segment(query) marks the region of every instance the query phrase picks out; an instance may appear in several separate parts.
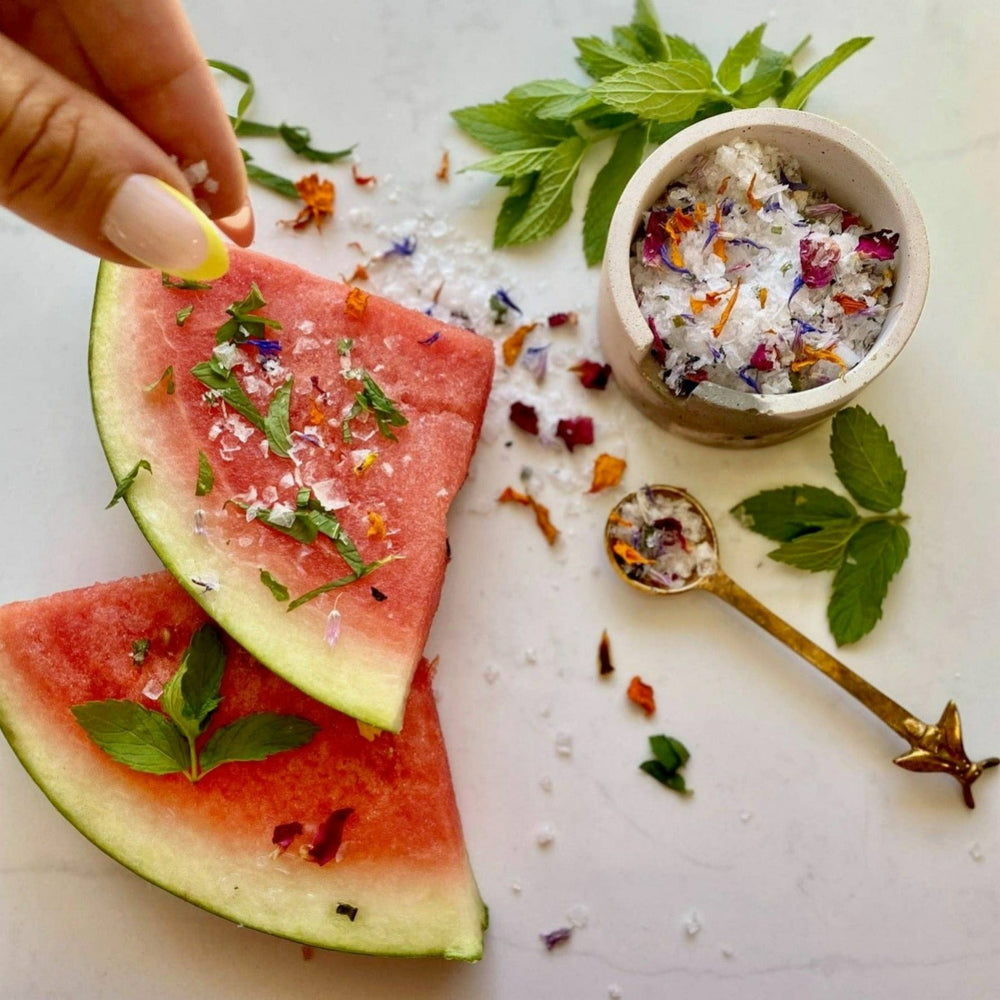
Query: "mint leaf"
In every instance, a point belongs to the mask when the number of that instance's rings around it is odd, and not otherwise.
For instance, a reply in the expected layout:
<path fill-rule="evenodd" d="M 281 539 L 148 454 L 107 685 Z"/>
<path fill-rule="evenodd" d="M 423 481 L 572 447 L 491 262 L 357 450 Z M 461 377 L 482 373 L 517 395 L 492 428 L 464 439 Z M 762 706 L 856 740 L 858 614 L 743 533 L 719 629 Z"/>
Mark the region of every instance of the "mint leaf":
<path fill-rule="evenodd" d="M 291 443 L 289 419 L 289 409 L 293 380 L 290 376 L 273 394 L 267 413 L 263 419 L 263 429 L 272 452 L 279 457 L 288 457 Z"/>
<path fill-rule="evenodd" d="M 691 118 L 705 99 L 713 95 L 711 70 L 703 63 L 691 60 L 677 60 L 626 68 L 592 85 L 591 92 L 600 100 L 613 108 L 659 122 L 672 122 Z"/>
<path fill-rule="evenodd" d="M 537 183 L 538 173 L 509 179 L 509 192 L 499 210 L 493 238 L 493 248 L 498 249 L 511 243 L 511 232 L 524 215 L 531 201 L 532 194 Z"/>
<path fill-rule="evenodd" d="M 554 148 L 544 167 L 540 172 L 521 215 L 512 226 L 507 236 L 507 243 L 513 245 L 533 242 L 550 235 L 567 221 L 571 213 L 573 189 L 581 162 L 587 147 L 583 139 L 575 137 L 564 141 Z"/>
<path fill-rule="evenodd" d="M 588 89 L 566 79 L 544 79 L 530 82 L 514 88 L 505 97 L 506 101 L 539 118 L 567 121 L 599 106 L 599 102 L 589 93 Z"/>
<path fill-rule="evenodd" d="M 620 133 L 610 157 L 596 176 L 589 195 L 583 221 L 583 240 L 585 257 L 588 264 L 592 265 L 600 262 L 604 254 L 609 226 L 619 198 L 632 175 L 641 163 L 648 140 L 648 124 L 638 124 Z"/>
<path fill-rule="evenodd" d="M 191 368 L 191 374 L 252 424 L 258 430 L 264 431 L 265 427 L 263 418 L 252 401 L 248 397 L 231 371 L 224 368 L 214 359 L 200 363 Z"/>
<path fill-rule="evenodd" d="M 204 496 L 210 493 L 214 487 L 214 474 L 208 459 L 204 452 L 199 449 L 198 456 L 198 470 L 195 491 L 196 496 Z"/>
<path fill-rule="evenodd" d="M 248 179 L 288 199 L 298 201 L 299 193 L 293 181 L 264 168 L 255 163 L 252 156 L 245 150 L 241 150 Z"/>
<path fill-rule="evenodd" d="M 456 110 L 450 114 L 458 126 L 472 138 L 487 148 L 498 153 L 533 148 L 545 145 L 554 145 L 573 134 L 572 129 L 567 125 L 541 119 L 529 114 L 507 102 L 496 102 Z"/>
<path fill-rule="evenodd" d="M 687 762 L 690 755 L 683 743 L 673 737 L 661 734 L 649 737 L 649 743 L 654 759 L 646 761 L 639 765 L 640 769 L 670 789 L 686 794 L 690 794 L 680 770 Z"/>
<path fill-rule="evenodd" d="M 785 542 L 803 534 L 846 519 L 857 519 L 857 511 L 849 500 L 825 488 L 802 485 L 762 491 L 731 508 L 731 513 L 747 528 L 773 540 Z"/>
<path fill-rule="evenodd" d="M 227 62 L 218 60 L 208 59 L 207 63 L 212 68 L 223 72 L 244 85 L 244 89 L 238 101 L 236 115 L 232 122 L 234 129 L 238 132 L 241 122 L 255 95 L 255 86 L 251 76 L 246 70 Z"/>
<path fill-rule="evenodd" d="M 756 107 L 765 101 L 778 95 L 785 81 L 785 74 L 791 72 L 791 61 L 788 55 L 760 44 L 755 68 L 751 77 L 729 96 L 735 106 L 742 108 Z"/>
<path fill-rule="evenodd" d="M 578 51 L 577 61 L 587 74 L 596 80 L 609 76 L 628 66 L 639 65 L 642 60 L 636 57 L 624 48 L 595 36 L 574 38 L 573 41 Z"/>
<path fill-rule="evenodd" d="M 190 765 L 188 747 L 181 732 L 164 714 L 147 709 L 132 700 L 93 701 L 71 706 L 71 711 L 90 739 L 101 749 L 115 760 L 137 771 L 160 775 L 187 771 Z"/>
<path fill-rule="evenodd" d="M 837 569 L 843 562 L 848 544 L 862 524 L 856 517 L 849 520 L 830 522 L 823 528 L 800 535 L 768 553 L 770 559 L 812 572 Z"/>
<path fill-rule="evenodd" d="M 204 730 L 209 718 L 221 702 L 220 689 L 225 663 L 225 651 L 220 634 L 213 625 L 205 624 L 195 632 L 178 669 L 164 686 L 160 701 L 161 705 L 188 739 L 192 740 Z"/>
<path fill-rule="evenodd" d="M 276 600 L 281 602 L 288 601 L 290 596 L 288 588 L 275 579 L 270 572 L 262 568 L 260 571 L 260 580 L 270 591 Z"/>
<path fill-rule="evenodd" d="M 850 39 L 838 46 L 834 52 L 818 61 L 801 75 L 780 102 L 783 108 L 801 109 L 816 86 L 849 57 L 872 41 L 872 36 L 861 36 Z"/>
<path fill-rule="evenodd" d="M 311 740 L 320 727 L 311 721 L 295 716 L 263 712 L 244 716 L 212 733 L 201 750 L 199 762 L 201 776 L 224 763 L 260 761 L 277 753 L 299 748 Z"/>
<path fill-rule="evenodd" d="M 554 148 L 551 145 L 532 149 L 518 150 L 500 154 L 477 162 L 463 169 L 463 171 L 483 171 L 507 177 L 517 177 L 538 172 L 544 167 Z"/>
<path fill-rule="evenodd" d="M 165 368 L 163 372 L 157 380 L 144 387 L 144 392 L 151 392 L 161 385 L 164 386 L 167 395 L 173 395 L 175 391 L 175 383 L 174 379 L 173 366 L 170 365 Z"/>
<path fill-rule="evenodd" d="M 630 27 L 634 33 L 636 39 L 651 60 L 662 60 L 670 57 L 658 19 L 652 4 L 645 0 L 636 0 L 632 20 Z"/>
<path fill-rule="evenodd" d="M 701 50 L 691 42 L 676 35 L 664 34 L 664 41 L 667 61 L 686 60 L 702 64 L 711 75 L 711 63 Z"/>
<path fill-rule="evenodd" d="M 720 63 L 717 72 L 717 78 L 720 85 L 727 91 L 734 91 L 740 87 L 742 79 L 743 70 L 757 60 L 760 50 L 762 37 L 767 24 L 761 24 L 744 34 L 740 40 L 728 51 Z"/>
<path fill-rule="evenodd" d="M 890 581 L 900 569 L 909 551 L 909 535 L 903 526 L 893 521 L 879 520 L 862 525 L 848 544 L 845 558 L 834 579 L 833 591 L 828 608 L 828 621 L 837 646 L 855 642 L 870 632 L 881 618 L 882 606 Z"/>
<path fill-rule="evenodd" d="M 364 371 L 362 375 L 362 388 L 355 396 L 356 403 L 351 412 L 352 417 L 362 410 L 366 410 L 373 415 L 380 434 L 389 440 L 398 441 L 393 428 L 406 426 L 409 421 L 399 409 L 397 404 L 384 393 L 368 372 Z"/>
<path fill-rule="evenodd" d="M 140 459 L 136 464 L 123 478 L 117 485 L 117 487 L 111 499 L 104 509 L 109 509 L 117 504 L 134 483 L 139 473 L 143 469 L 151 474 L 152 468 L 148 460 L 144 459 Z"/>
<path fill-rule="evenodd" d="M 831 454 L 838 477 L 854 499 L 867 509 L 884 513 L 901 507 L 906 474 L 902 461 L 885 428 L 870 414 L 860 407 L 855 406 L 839 411 L 833 419 L 830 442 Z"/>
<path fill-rule="evenodd" d="M 344 159 L 352 153 L 354 146 L 334 151 L 322 151 L 311 146 L 311 133 L 305 126 L 282 124 L 277 127 L 277 133 L 291 151 L 307 161 L 328 164 Z"/>

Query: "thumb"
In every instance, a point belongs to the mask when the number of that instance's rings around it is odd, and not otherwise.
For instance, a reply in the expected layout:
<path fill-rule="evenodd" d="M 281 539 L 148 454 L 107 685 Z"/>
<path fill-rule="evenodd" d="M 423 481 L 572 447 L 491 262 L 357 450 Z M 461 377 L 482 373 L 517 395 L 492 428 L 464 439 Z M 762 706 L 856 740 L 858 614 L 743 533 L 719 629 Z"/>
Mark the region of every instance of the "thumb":
<path fill-rule="evenodd" d="M 211 280 L 228 270 L 228 252 L 218 230 L 191 199 L 191 189 L 177 163 L 120 113 L 88 91 L 78 87 L 8 39 L 0 35 L 0 203 L 33 224 L 93 254 L 122 263 L 138 263 L 190 279 Z"/>

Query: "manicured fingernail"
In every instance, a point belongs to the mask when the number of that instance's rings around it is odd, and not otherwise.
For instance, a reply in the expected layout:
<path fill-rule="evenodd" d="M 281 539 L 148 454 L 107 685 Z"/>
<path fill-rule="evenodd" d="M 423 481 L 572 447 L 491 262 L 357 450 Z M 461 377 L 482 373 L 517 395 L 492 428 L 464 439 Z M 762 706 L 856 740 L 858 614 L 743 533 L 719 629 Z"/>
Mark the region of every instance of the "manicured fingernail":
<path fill-rule="evenodd" d="M 211 280 L 225 274 L 228 269 L 228 251 L 217 229 L 197 206 L 182 194 L 159 179 L 148 175 L 135 174 L 127 177 L 114 196 L 103 218 L 101 228 L 103 235 L 122 251 L 143 264 L 189 280 Z"/>
<path fill-rule="evenodd" d="M 242 247 L 248 247 L 254 238 L 255 222 L 252 208 L 248 198 L 237 212 L 225 217 L 214 219 L 215 225 L 236 244 Z"/>

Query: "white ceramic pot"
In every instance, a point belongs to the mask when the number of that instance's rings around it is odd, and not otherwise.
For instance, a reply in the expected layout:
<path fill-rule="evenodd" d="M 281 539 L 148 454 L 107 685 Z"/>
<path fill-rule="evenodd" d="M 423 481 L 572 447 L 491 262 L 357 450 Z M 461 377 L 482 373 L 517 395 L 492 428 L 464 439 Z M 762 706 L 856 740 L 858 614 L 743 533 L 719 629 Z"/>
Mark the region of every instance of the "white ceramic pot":
<path fill-rule="evenodd" d="M 602 270 L 598 307 L 599 334 L 604 354 L 625 394 L 642 412 L 664 427 L 702 443 L 734 447 L 749 447 L 781 442 L 815 425 L 847 404 L 897 357 L 911 335 L 923 307 L 929 279 L 929 260 L 926 230 L 916 202 L 895 166 L 867 141 L 843 126 L 813 114 L 778 107 L 728 112 L 688 127 L 659 147 L 645 160 L 625 189 L 612 218 Z M 874 225 L 900 233 L 887 318 L 878 338 L 863 360 L 830 383 L 798 392 L 782 394 L 745 393 L 702 381 L 687 398 L 674 395 L 661 383 L 659 364 L 651 357 L 652 334 L 636 302 L 630 271 L 630 254 L 644 215 L 670 182 L 682 175 L 699 155 L 739 139 L 752 139 L 781 148 L 799 161 L 805 181 Z"/>

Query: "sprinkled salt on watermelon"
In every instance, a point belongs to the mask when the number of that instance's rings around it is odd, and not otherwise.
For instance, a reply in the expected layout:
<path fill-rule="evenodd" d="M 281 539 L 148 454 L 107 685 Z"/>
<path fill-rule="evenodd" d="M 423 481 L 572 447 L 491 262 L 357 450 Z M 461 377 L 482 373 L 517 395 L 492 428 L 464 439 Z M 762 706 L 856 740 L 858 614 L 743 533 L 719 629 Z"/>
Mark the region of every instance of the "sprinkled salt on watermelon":
<path fill-rule="evenodd" d="M 256 253 L 232 251 L 230 272 L 208 289 L 185 289 L 153 272 L 102 263 L 97 289 L 91 337 L 91 381 L 97 425 L 116 481 L 145 536 L 180 583 L 224 629 L 269 667 L 317 699 L 383 729 L 399 730 L 409 681 L 419 661 L 441 589 L 447 556 L 445 513 L 465 478 L 482 422 L 493 370 L 493 345 L 487 339 Z"/>
<path fill-rule="evenodd" d="M 468 861 L 431 688 L 432 668 L 423 662 L 414 676 L 402 733 L 374 733 L 356 721 L 313 700 L 266 669 L 229 639 L 220 706 L 210 720 L 206 735 L 249 713 L 265 711 L 297 716 L 320 727 L 307 745 L 258 761 L 224 764 L 192 783 L 183 774 L 142 774 L 112 759 L 89 739 L 70 708 L 94 700 L 130 699 L 156 711 L 158 705 L 142 691 L 162 689 L 206 615 L 165 572 L 91 587 L 0 608 L 0 726 L 22 763 L 60 811 L 95 844 L 138 874 L 182 897 L 241 924 L 321 947 L 378 954 L 435 955 L 470 960 L 480 957 L 485 913 Z"/>

